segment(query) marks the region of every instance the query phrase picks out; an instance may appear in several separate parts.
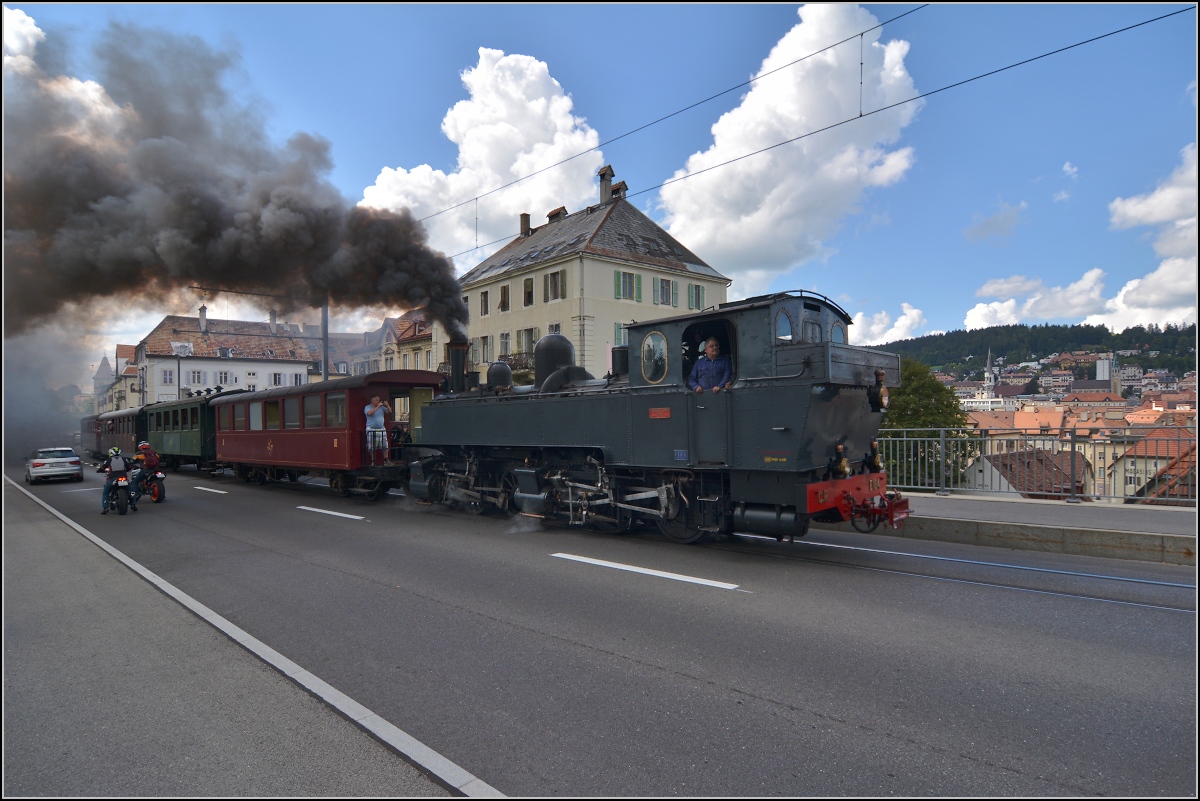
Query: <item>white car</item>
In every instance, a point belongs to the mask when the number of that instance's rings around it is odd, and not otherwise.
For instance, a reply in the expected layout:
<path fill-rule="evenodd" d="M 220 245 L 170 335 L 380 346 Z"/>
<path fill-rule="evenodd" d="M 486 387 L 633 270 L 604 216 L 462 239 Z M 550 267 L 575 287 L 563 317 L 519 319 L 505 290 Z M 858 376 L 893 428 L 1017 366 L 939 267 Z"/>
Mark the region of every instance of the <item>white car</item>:
<path fill-rule="evenodd" d="M 81 459 L 71 447 L 56 447 L 37 450 L 26 459 L 25 472 L 25 483 L 35 484 L 43 480 L 59 478 L 83 482 L 83 471 Z"/>

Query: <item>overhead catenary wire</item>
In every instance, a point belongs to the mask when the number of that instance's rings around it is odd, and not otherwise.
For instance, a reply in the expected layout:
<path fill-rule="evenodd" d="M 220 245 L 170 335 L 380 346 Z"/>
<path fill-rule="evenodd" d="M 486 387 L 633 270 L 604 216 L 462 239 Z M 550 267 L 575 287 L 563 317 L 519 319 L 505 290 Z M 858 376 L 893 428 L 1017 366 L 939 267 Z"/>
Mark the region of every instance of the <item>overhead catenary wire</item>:
<path fill-rule="evenodd" d="M 1193 5 L 1078 42 L 959 81 L 865 113 L 860 110 L 860 114 L 806 133 L 688 174 L 626 195 L 631 197 L 655 191 L 663 187 L 737 162 L 855 121 L 955 88 L 1079 47 L 1196 9 Z M 452 259 L 515 237 L 513 234 L 453 255 Z"/>

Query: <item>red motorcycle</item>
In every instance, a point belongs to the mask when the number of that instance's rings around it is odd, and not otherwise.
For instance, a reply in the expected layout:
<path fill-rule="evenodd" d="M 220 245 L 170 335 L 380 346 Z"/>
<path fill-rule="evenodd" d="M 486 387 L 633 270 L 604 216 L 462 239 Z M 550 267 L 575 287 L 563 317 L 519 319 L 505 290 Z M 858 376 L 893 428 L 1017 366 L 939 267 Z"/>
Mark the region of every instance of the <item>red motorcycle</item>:
<path fill-rule="evenodd" d="M 165 481 L 166 475 L 158 469 L 148 470 L 143 469 L 138 479 L 137 495 L 148 497 L 155 503 L 161 503 L 166 498 Z"/>

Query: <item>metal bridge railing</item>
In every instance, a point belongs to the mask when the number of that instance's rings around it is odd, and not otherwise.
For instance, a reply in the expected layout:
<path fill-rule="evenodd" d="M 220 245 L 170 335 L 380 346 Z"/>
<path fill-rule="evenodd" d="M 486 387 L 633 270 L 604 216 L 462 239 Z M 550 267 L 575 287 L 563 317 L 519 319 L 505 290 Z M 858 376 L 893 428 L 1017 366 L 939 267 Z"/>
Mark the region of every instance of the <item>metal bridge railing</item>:
<path fill-rule="evenodd" d="M 1064 432 L 1008 430 L 934 429 L 887 429 L 879 431 L 879 448 L 888 473 L 889 485 L 901 489 L 939 492 L 1006 493 L 1027 498 L 1058 499 L 1069 502 L 1094 501 L 1197 506 L 1196 430 L 1184 427 L 1157 428 L 1131 427 L 1091 434 L 1073 429 Z"/>

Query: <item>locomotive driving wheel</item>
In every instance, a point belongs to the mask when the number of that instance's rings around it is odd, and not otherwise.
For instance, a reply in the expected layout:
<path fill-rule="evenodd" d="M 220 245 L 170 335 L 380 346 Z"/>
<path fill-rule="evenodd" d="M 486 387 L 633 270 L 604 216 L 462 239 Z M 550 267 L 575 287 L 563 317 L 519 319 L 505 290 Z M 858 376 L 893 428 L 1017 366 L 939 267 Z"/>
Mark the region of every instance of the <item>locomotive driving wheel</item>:
<path fill-rule="evenodd" d="M 510 470 L 504 472 L 501 478 L 500 485 L 500 504 L 498 508 L 506 515 L 513 516 L 519 513 L 520 509 L 516 506 L 515 496 L 518 489 L 518 484 L 516 474 Z"/>
<path fill-rule="evenodd" d="M 685 510 L 681 510 L 676 519 L 658 519 L 657 524 L 658 530 L 669 540 L 683 544 L 693 544 L 703 539 L 707 533 L 691 525 L 689 517 Z"/>

